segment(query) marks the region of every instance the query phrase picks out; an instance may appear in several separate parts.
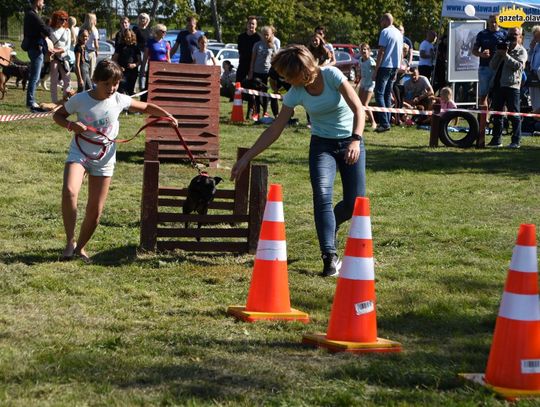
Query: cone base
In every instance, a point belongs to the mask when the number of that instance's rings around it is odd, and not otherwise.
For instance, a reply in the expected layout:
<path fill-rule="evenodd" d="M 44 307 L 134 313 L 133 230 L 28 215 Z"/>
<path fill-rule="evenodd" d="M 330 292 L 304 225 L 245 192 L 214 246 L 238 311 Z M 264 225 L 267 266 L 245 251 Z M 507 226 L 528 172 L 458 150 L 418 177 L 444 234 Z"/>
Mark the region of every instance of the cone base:
<path fill-rule="evenodd" d="M 301 311 L 291 308 L 291 312 L 278 312 L 280 313 L 247 311 L 245 306 L 229 306 L 227 312 L 228 314 L 233 316 L 246 322 L 255 322 L 261 320 L 273 320 L 296 321 L 304 323 L 309 323 L 309 315 Z"/>
<path fill-rule="evenodd" d="M 485 375 L 480 373 L 461 373 L 457 375 L 462 379 L 470 381 L 483 386 L 487 388 L 495 393 L 499 396 L 509 401 L 518 399 L 519 398 L 529 398 L 540 397 L 540 390 L 533 390 L 513 389 L 495 386 L 491 385 L 485 381 Z"/>
<path fill-rule="evenodd" d="M 326 334 L 320 333 L 315 333 L 313 334 L 307 334 L 303 336 L 302 343 L 328 349 L 331 353 L 342 352 L 356 353 L 391 352 L 401 352 L 402 348 L 400 343 L 382 338 L 377 338 L 377 341 L 373 342 L 354 342 L 330 340 L 326 339 Z"/>

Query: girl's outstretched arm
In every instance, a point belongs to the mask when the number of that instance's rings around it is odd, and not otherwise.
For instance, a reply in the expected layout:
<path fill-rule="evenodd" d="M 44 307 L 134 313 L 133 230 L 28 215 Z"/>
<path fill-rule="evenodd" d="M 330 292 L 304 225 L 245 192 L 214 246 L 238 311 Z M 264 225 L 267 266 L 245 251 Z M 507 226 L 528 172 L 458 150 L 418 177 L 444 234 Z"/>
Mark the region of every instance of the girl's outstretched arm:
<path fill-rule="evenodd" d="M 164 109 L 152 103 L 147 103 L 135 100 L 133 99 L 129 110 L 132 111 L 143 113 L 153 116 L 160 117 L 168 117 L 172 119 L 174 124 L 178 127 L 178 123 L 174 116 L 168 112 Z"/>

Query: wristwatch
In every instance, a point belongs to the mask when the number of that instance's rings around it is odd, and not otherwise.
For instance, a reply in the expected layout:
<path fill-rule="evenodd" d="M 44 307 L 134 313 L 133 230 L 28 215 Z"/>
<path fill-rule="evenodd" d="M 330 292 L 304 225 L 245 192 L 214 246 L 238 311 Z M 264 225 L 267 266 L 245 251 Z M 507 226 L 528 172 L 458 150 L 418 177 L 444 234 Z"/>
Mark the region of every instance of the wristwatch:
<path fill-rule="evenodd" d="M 352 136 L 350 136 L 354 139 L 352 140 L 363 141 L 363 136 L 355 133 L 352 133 Z"/>

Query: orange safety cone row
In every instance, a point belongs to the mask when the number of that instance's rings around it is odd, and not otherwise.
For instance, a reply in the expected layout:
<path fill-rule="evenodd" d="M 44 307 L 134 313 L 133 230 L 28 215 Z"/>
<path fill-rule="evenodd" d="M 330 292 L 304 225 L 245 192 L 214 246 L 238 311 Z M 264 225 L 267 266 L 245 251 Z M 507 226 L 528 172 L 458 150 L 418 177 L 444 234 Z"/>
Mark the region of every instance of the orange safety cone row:
<path fill-rule="evenodd" d="M 514 399 L 524 397 L 540 397 L 540 305 L 538 286 L 537 244 L 536 239 L 535 224 L 521 224 L 519 231 L 517 241 L 514 249 L 500 306 L 485 375 L 479 374 L 459 374 L 464 378 L 483 385 L 489 388 L 506 399 Z"/>
<path fill-rule="evenodd" d="M 334 352 L 366 353 L 371 352 L 401 352 L 401 345 L 396 342 L 377 337 L 375 286 L 374 277 L 374 265 L 369 202 L 369 198 L 357 197 L 355 204 L 350 231 L 338 280 L 330 317 L 327 335 L 318 333 L 304 335 L 303 343 L 326 348 Z"/>
<path fill-rule="evenodd" d="M 231 115 L 231 122 L 236 123 L 241 123 L 244 121 L 243 110 L 243 104 L 241 88 L 241 83 L 236 81 L 235 86 L 235 90 Z"/>
<path fill-rule="evenodd" d="M 289 295 L 286 240 L 281 185 L 272 184 L 269 191 L 259 238 L 251 283 L 246 306 L 232 306 L 228 307 L 228 313 L 247 322 L 253 322 L 259 320 L 295 320 L 306 323 L 310 321 L 308 314 L 291 308 Z"/>

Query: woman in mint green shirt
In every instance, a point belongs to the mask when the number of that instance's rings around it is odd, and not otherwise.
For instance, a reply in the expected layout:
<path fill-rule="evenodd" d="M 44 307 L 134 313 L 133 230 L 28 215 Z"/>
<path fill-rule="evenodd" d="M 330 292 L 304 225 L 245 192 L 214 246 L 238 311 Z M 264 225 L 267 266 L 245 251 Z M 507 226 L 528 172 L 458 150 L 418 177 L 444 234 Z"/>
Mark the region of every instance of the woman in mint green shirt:
<path fill-rule="evenodd" d="M 310 176 L 313 191 L 314 213 L 316 228 L 324 265 L 321 276 L 338 276 L 340 263 L 336 251 L 336 237 L 340 224 L 351 218 L 356 196 L 365 196 L 365 153 L 362 136 L 365 122 L 364 110 L 356 93 L 343 74 L 336 67 L 319 67 L 312 55 L 306 47 L 301 45 L 293 45 L 281 50 L 272 58 L 272 66 L 292 87 L 284 97 L 283 107 L 275 121 L 261 135 L 248 152 L 239 159 L 231 171 L 231 179 L 236 179 L 244 170 L 250 161 L 277 140 L 293 114 L 295 106 L 302 105 L 311 117 L 311 139 L 309 155 Z M 343 199 L 333 207 L 333 185 L 337 170 L 339 170 L 343 187 Z"/>

